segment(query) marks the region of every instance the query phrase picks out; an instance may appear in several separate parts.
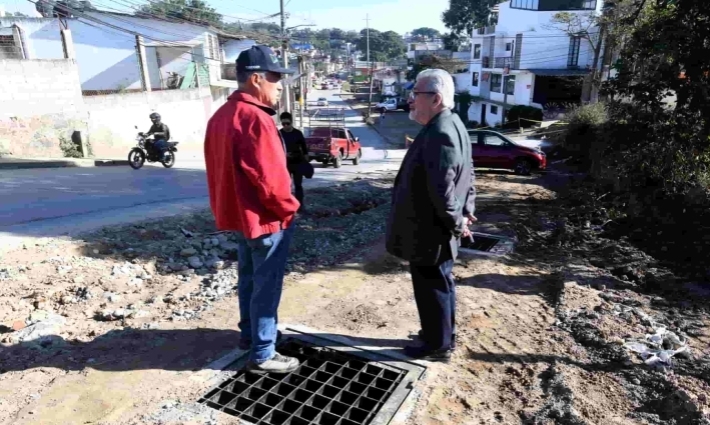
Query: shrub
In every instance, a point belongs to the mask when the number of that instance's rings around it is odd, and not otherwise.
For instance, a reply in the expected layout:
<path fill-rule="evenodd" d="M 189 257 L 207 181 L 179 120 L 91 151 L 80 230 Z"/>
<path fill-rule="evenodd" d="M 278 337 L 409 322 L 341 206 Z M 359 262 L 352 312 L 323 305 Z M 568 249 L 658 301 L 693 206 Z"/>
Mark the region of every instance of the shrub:
<path fill-rule="evenodd" d="M 506 127 L 521 127 L 526 128 L 532 126 L 537 123 L 531 121 L 543 121 L 543 110 L 531 106 L 517 105 L 508 110 L 506 119 L 507 123 Z"/>
<path fill-rule="evenodd" d="M 60 141 L 59 146 L 63 153 L 64 157 L 71 158 L 83 158 L 84 156 L 81 150 L 81 146 L 76 144 L 76 143 L 66 136 L 60 135 L 58 140 Z"/>

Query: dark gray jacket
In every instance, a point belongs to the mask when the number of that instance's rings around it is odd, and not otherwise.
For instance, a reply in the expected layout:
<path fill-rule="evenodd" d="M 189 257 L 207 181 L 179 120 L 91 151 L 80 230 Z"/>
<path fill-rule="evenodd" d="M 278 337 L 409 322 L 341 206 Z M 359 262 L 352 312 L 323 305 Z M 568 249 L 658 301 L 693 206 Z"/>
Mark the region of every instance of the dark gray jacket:
<path fill-rule="evenodd" d="M 392 205 L 387 225 L 386 248 L 390 254 L 419 265 L 433 265 L 440 261 L 448 245 L 455 260 L 457 255 L 466 215 L 474 213 L 476 192 L 470 139 L 466 128 L 458 116 L 450 110 L 445 110 L 435 117 L 419 132 L 404 158 L 396 178 L 392 196 Z"/>

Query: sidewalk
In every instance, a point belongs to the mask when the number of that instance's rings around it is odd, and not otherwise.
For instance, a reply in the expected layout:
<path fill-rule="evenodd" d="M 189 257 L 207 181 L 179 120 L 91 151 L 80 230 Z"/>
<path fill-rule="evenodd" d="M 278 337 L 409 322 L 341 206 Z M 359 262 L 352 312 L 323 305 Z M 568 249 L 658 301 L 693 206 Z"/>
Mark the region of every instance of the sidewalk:
<path fill-rule="evenodd" d="M 384 121 L 380 123 L 380 114 L 373 109 L 372 114 L 373 123 L 368 126 L 376 131 L 389 144 L 397 147 L 401 149 L 406 149 L 404 140 L 404 136 L 407 135 L 414 138 L 420 130 L 422 126 L 410 120 L 407 113 L 399 111 L 387 113 Z M 350 99 L 344 99 L 350 108 L 362 116 L 367 112 L 367 104 Z"/>
<path fill-rule="evenodd" d="M 0 158 L 0 170 L 10 170 L 40 168 L 55 168 L 78 167 L 113 166 L 123 166 L 128 165 L 128 161 L 124 159 L 106 159 L 84 158 Z"/>

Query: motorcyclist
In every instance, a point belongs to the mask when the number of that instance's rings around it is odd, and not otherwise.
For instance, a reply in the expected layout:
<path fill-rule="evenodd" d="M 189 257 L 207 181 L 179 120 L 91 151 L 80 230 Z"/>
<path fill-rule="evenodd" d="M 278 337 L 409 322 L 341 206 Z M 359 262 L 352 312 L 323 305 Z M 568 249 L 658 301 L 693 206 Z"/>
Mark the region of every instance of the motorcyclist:
<path fill-rule="evenodd" d="M 151 147 L 159 154 L 159 158 L 163 158 L 169 147 L 168 142 L 170 139 L 170 131 L 167 125 L 161 122 L 161 117 L 159 113 L 154 112 L 149 116 L 153 124 L 148 132 L 144 134 L 144 137 L 154 136 L 154 141 Z"/>

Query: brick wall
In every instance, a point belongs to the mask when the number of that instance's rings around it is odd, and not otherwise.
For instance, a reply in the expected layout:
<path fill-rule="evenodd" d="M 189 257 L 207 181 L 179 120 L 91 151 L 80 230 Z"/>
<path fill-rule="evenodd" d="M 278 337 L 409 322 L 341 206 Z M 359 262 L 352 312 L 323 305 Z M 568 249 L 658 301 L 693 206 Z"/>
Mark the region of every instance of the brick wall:
<path fill-rule="evenodd" d="M 75 112 L 79 112 L 84 110 L 81 94 L 78 69 L 76 63 L 70 60 L 0 60 L 0 118 L 32 116 L 43 114 Z"/>
<path fill-rule="evenodd" d="M 73 60 L 0 60 L 0 128 L 0 154 L 10 153 L 16 156 L 51 157 L 61 157 L 62 153 L 58 146 L 61 137 L 69 138 L 74 130 L 86 131 L 86 114 L 81 93 L 77 65 Z"/>
<path fill-rule="evenodd" d="M 205 87 L 188 90 L 171 90 L 82 97 L 78 71 L 73 60 L 0 60 L 0 155 L 10 153 L 16 157 L 61 157 L 60 138 L 70 138 L 73 131 L 81 131 L 83 140 L 89 143 L 94 156 L 100 158 L 124 158 L 135 144 L 136 125 L 140 131 L 147 131 L 151 124 L 148 116 L 155 111 L 162 114 L 164 122 L 170 126 L 173 139 L 180 142 L 179 159 L 201 158 L 206 123 L 216 109 L 224 103 L 229 93 L 227 88 Z"/>

